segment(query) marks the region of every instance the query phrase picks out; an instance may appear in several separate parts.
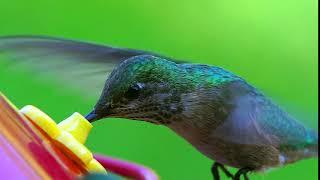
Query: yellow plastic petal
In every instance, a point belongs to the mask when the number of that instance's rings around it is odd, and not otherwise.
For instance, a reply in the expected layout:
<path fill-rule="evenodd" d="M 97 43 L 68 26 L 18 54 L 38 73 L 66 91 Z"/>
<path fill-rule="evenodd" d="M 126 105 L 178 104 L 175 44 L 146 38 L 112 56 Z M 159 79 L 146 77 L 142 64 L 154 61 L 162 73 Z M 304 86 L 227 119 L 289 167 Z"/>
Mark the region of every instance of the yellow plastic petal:
<path fill-rule="evenodd" d="M 92 172 L 93 173 L 102 173 L 106 174 L 107 172 L 103 166 L 95 159 L 92 159 L 87 166 L 88 171 Z"/>
<path fill-rule="evenodd" d="M 58 126 L 59 128 L 68 132 L 73 135 L 73 137 L 77 139 L 80 143 L 84 144 L 90 131 L 92 127 L 91 123 L 86 120 L 82 115 L 76 112 L 75 113 L 71 115 L 71 116 L 58 124 Z"/>
<path fill-rule="evenodd" d="M 63 132 L 56 138 L 57 141 L 61 143 L 66 147 L 74 154 L 85 164 L 87 165 L 93 158 L 93 156 L 91 152 L 82 144 L 75 139 L 71 134 L 65 131 L 61 131 Z"/>
<path fill-rule="evenodd" d="M 90 131 L 92 127 L 91 123 L 90 123 L 80 114 L 76 112 L 68 118 L 57 125 L 49 116 L 37 108 L 31 105 L 27 105 L 20 110 L 20 112 L 30 119 L 33 122 L 37 125 L 43 130 L 51 137 L 60 143 L 79 159 L 86 165 L 88 171 L 92 172 L 103 173 L 107 173 L 103 166 L 96 160 L 93 157 L 92 153 L 83 145 L 85 142 Z"/>
<path fill-rule="evenodd" d="M 37 125 L 49 135 L 50 137 L 55 138 L 61 134 L 61 131 L 53 120 L 46 114 L 37 108 L 31 105 L 27 105 L 20 110 L 20 112 L 26 116 L 33 122 Z"/>

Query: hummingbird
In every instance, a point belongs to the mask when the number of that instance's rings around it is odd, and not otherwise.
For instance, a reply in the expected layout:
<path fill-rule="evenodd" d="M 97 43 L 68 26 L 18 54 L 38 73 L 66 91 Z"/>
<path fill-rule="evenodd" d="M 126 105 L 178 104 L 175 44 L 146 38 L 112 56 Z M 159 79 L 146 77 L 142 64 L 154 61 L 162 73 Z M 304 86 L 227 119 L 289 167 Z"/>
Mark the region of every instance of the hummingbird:
<path fill-rule="evenodd" d="M 20 62 L 29 60 L 43 72 L 53 71 L 57 77 L 61 71 L 68 71 L 69 75 L 63 79 L 71 83 L 83 83 L 82 87 L 93 84 L 90 88 L 99 84 L 102 91 L 97 102 L 93 107 L 91 112 L 86 115 L 86 119 L 91 122 L 114 117 L 125 118 L 130 120 L 143 121 L 157 125 L 166 126 L 187 141 L 200 152 L 214 161 L 211 170 L 214 180 L 220 180 L 219 170 L 221 170 L 230 178 L 237 180 L 242 176 L 249 180 L 248 172 L 256 172 L 293 163 L 306 158 L 318 157 L 318 132 L 305 126 L 284 110 L 258 89 L 239 76 L 227 70 L 216 66 L 200 64 L 194 64 L 145 51 L 117 48 L 94 44 L 56 38 L 37 36 L 0 37 L 0 54 L 12 59 L 12 62 Z M 87 81 L 79 77 L 77 73 L 73 73 L 72 68 L 83 65 L 88 74 L 99 75 L 99 80 L 92 79 Z M 230 173 L 225 166 L 233 167 L 240 169 L 234 174 Z"/>

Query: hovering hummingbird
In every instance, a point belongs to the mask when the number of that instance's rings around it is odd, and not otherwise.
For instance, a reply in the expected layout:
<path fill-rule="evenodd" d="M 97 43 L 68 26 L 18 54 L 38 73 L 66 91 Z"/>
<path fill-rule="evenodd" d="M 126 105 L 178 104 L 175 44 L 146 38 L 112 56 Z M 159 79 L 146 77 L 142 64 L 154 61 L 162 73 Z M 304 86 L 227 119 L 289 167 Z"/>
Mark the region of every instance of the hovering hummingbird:
<path fill-rule="evenodd" d="M 13 63 L 20 59 L 25 61 L 32 60 L 32 64 L 45 72 L 50 71 L 56 72 L 55 76 L 61 76 L 70 83 L 77 85 L 82 88 L 88 87 L 93 88 L 105 81 L 103 89 L 99 99 L 93 109 L 86 117 L 91 122 L 111 117 L 118 117 L 149 122 L 154 124 L 166 126 L 182 137 L 207 157 L 215 161 L 211 169 L 214 179 L 220 179 L 218 169 L 222 170 L 227 176 L 236 180 L 243 176 L 248 179 L 247 173 L 258 171 L 293 163 L 299 160 L 318 156 L 318 132 L 306 127 L 279 107 L 260 91 L 248 83 L 242 78 L 224 69 L 214 66 L 187 63 L 148 52 L 116 48 L 68 40 L 53 38 L 32 36 L 0 37 L 0 54 L 13 58 Z M 79 77 L 84 68 L 87 74 L 99 76 L 92 79 Z M 240 169 L 233 175 L 228 171 L 225 165 Z M 111 72 L 108 77 L 106 72 Z"/>

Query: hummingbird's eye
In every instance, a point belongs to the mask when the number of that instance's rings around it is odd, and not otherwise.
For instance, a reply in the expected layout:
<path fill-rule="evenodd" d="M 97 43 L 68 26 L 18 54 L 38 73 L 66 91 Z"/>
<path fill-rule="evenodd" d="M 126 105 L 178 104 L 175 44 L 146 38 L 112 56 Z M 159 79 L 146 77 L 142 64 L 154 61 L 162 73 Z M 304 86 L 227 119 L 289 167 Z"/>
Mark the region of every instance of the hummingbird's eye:
<path fill-rule="evenodd" d="M 137 84 L 133 84 L 132 87 L 131 85 L 125 94 L 125 97 L 129 99 L 134 99 L 138 97 L 142 88 L 143 88 L 143 84 L 141 83 L 135 83 Z"/>

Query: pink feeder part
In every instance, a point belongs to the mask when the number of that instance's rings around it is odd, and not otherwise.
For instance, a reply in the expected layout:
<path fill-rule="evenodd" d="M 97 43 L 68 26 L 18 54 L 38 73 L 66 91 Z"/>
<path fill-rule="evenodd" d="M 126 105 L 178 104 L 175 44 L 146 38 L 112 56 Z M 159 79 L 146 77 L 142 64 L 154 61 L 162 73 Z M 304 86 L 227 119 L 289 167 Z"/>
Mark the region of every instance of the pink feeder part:
<path fill-rule="evenodd" d="M 113 173 L 116 174 L 123 175 L 121 176 L 132 178 L 136 180 L 158 180 L 158 176 L 152 170 L 141 165 L 113 158 L 104 156 L 102 155 L 95 154 L 94 157 L 104 168 Z"/>

